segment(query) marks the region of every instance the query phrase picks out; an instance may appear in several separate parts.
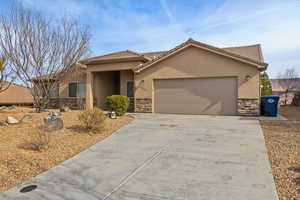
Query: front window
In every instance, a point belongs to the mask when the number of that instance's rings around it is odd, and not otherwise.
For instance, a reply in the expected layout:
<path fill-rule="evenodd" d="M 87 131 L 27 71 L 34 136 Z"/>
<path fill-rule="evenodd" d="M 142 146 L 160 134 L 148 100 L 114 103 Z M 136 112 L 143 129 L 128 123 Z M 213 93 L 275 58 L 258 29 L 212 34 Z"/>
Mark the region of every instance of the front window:
<path fill-rule="evenodd" d="M 57 83 L 45 83 L 44 88 L 45 86 L 45 93 L 48 93 L 49 97 L 58 97 L 59 95 L 59 84 Z"/>
<path fill-rule="evenodd" d="M 128 83 L 127 81 L 127 97 L 134 97 L 134 85 L 133 81 L 129 81 Z"/>
<path fill-rule="evenodd" d="M 69 97 L 85 97 L 86 91 L 86 85 L 83 83 L 69 83 Z"/>

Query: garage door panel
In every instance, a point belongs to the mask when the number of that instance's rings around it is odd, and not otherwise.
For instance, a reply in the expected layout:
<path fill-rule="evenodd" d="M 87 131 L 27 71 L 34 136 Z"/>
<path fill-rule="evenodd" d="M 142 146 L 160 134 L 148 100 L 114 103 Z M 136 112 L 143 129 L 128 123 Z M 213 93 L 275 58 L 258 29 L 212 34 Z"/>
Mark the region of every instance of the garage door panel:
<path fill-rule="evenodd" d="M 155 112 L 160 113 L 189 114 L 210 114 L 231 115 L 235 115 L 236 113 L 237 95 L 236 78 L 229 78 L 204 78 L 182 79 L 175 79 L 155 80 L 154 84 L 155 90 L 154 97 L 155 95 Z"/>

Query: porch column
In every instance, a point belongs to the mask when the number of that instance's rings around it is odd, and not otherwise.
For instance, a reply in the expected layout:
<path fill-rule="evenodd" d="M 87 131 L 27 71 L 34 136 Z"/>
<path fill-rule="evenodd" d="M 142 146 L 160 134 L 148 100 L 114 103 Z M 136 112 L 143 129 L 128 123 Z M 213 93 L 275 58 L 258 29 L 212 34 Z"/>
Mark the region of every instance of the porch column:
<path fill-rule="evenodd" d="M 86 88 L 86 109 L 92 109 L 93 107 L 93 72 L 87 71 Z"/>

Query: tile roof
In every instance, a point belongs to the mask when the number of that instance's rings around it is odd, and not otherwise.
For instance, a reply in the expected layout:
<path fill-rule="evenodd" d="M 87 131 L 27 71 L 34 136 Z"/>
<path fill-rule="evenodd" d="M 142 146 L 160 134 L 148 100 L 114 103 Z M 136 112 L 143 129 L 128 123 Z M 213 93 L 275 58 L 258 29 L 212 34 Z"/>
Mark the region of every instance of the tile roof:
<path fill-rule="evenodd" d="M 136 57 L 137 58 L 142 57 L 145 55 L 129 50 L 123 50 L 125 51 L 120 51 L 107 54 L 101 56 L 91 57 L 80 61 L 80 62 L 85 63 L 95 62 L 105 60 L 110 60 L 124 58 L 132 58 Z M 150 60 L 152 59 L 147 59 Z"/>
<path fill-rule="evenodd" d="M 283 80 L 283 84 L 284 82 L 285 81 L 289 79 L 280 79 L 276 78 L 278 79 L 270 79 L 271 84 L 272 86 L 272 90 L 275 91 L 285 91 L 285 89 L 281 87 L 280 81 Z M 294 81 L 293 86 L 295 87 L 291 90 L 300 91 L 300 78 L 295 78 Z"/>
<path fill-rule="evenodd" d="M 32 104 L 33 102 L 33 97 L 31 94 L 30 88 L 25 87 L 25 86 L 14 83 L 11 83 L 10 87 L 6 90 L 5 91 L 0 93 L 0 105 L 13 104 Z M 8 82 L 7 84 L 9 84 Z"/>
<path fill-rule="evenodd" d="M 166 51 L 158 51 L 154 52 L 148 52 L 140 53 L 140 54 L 145 56 L 146 57 L 150 58 L 151 60 L 157 58 L 155 57 L 161 56 L 166 53 L 168 52 Z"/>
<path fill-rule="evenodd" d="M 147 68 L 156 62 L 166 57 L 176 51 L 189 45 L 194 45 L 199 46 L 206 49 L 231 57 L 247 62 L 254 65 L 258 65 L 262 67 L 264 69 L 269 65 L 261 61 L 261 58 L 257 60 L 257 59 L 252 58 L 255 56 L 250 56 L 249 52 L 253 53 L 251 52 L 253 51 L 243 51 L 242 53 L 242 47 L 235 47 L 227 48 L 227 50 L 219 48 L 203 43 L 196 41 L 192 39 L 188 39 L 187 41 L 164 53 L 145 63 L 141 65 L 139 65 L 133 69 L 136 73 Z M 241 54 L 237 54 L 238 50 Z M 244 56 L 246 55 L 245 54 L 249 54 L 248 56 Z M 250 46 L 246 47 L 249 48 L 249 47 Z M 240 55 L 243 54 L 244 54 L 244 55 Z"/>
<path fill-rule="evenodd" d="M 243 46 L 235 47 L 231 47 L 221 48 L 224 50 L 233 53 L 250 58 L 254 60 L 261 61 L 259 62 L 264 62 L 264 59 L 262 55 L 261 48 L 260 44 L 254 44 L 256 45 Z"/>
<path fill-rule="evenodd" d="M 189 39 L 183 43 L 168 51 L 145 52 L 141 53 L 129 50 L 115 52 L 107 54 L 101 56 L 91 57 L 80 61 L 81 63 L 86 64 L 99 62 L 110 61 L 116 61 L 133 59 L 140 60 L 144 63 L 133 68 L 133 70 L 137 72 L 146 68 L 151 65 L 157 61 L 166 57 L 176 51 L 189 45 L 193 45 L 227 56 L 258 66 L 264 69 L 269 65 L 265 63 L 262 55 L 261 46 L 258 44 L 246 46 L 242 46 L 221 48 L 216 47 L 190 39 Z"/>

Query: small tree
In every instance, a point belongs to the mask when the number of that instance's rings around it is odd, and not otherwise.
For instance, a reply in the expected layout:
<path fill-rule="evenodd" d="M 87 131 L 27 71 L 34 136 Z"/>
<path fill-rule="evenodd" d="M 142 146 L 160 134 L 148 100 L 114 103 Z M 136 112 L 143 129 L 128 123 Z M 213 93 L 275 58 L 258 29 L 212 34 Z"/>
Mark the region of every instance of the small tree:
<path fill-rule="evenodd" d="M 272 86 L 270 81 L 269 78 L 268 74 L 265 71 L 262 75 L 261 73 L 261 82 L 262 86 L 261 91 L 262 96 L 265 96 L 272 95 Z"/>
<path fill-rule="evenodd" d="M 278 76 L 278 83 L 280 87 L 284 90 L 285 97 L 284 104 L 285 106 L 287 103 L 288 93 L 292 90 L 296 88 L 297 88 L 297 84 L 299 87 L 299 79 L 295 69 L 293 68 L 288 68 L 290 69 L 286 69 L 284 73 L 279 73 Z"/>
<path fill-rule="evenodd" d="M 23 82 L 27 87 L 32 88 L 31 92 L 38 111 L 44 109 L 49 102 L 52 93 L 57 90 L 58 85 L 62 81 L 65 74 L 76 68 L 70 66 L 75 66 L 78 61 L 86 56 L 90 51 L 90 31 L 88 27 L 80 24 L 79 21 L 71 18 L 64 18 L 60 20 L 52 20 L 48 17 L 45 17 L 42 13 L 21 7 L 12 7 L 8 12 L 0 15 L 0 51 L 7 59 L 17 74 L 19 80 Z"/>
<path fill-rule="evenodd" d="M 15 75 L 14 71 L 6 65 L 6 59 L 2 56 L 0 56 L 0 93 L 3 92 L 9 88 L 11 84 L 14 80 L 15 79 L 14 75 Z"/>

